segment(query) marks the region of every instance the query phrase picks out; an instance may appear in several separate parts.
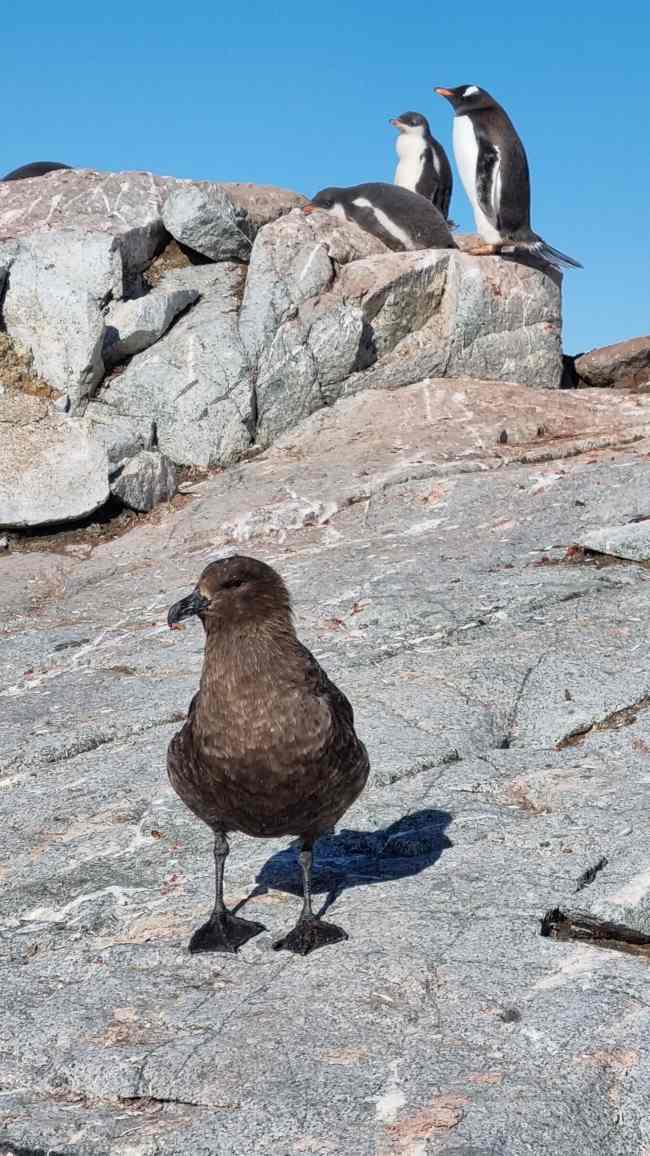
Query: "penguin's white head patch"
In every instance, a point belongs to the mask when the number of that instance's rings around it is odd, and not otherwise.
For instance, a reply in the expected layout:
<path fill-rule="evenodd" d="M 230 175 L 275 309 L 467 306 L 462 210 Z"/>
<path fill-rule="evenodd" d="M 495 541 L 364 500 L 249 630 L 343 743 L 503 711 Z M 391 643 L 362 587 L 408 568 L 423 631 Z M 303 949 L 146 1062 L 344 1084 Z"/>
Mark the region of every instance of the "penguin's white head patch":
<path fill-rule="evenodd" d="M 468 97 L 473 96 L 478 94 L 479 88 L 474 85 L 466 87 L 463 93 L 463 97 Z"/>

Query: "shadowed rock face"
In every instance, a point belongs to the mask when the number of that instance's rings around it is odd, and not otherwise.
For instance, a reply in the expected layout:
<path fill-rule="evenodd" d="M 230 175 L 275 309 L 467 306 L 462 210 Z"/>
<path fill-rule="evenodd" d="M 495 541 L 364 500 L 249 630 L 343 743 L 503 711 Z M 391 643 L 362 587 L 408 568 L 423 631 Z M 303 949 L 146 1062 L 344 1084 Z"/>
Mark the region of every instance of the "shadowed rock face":
<path fill-rule="evenodd" d="M 646 515 L 650 473 L 650 397 L 606 389 L 565 392 L 440 377 L 396 390 L 369 390 L 317 411 L 254 460 L 199 482 L 181 510 L 164 510 L 123 537 L 99 543 L 91 535 L 43 540 L 39 552 L 3 551 L 0 650 L 0 906 L 3 1000 L 0 1134 L 7 1150 L 92 1154 L 338 1153 L 348 1156 L 545 1152 L 550 1140 L 558 1156 L 635 1153 L 647 1146 L 649 972 L 644 959 L 587 943 L 540 937 L 542 918 L 559 908 L 578 929 L 605 920 L 650 935 L 648 812 L 650 589 L 644 564 L 595 558 L 571 548 L 588 534 Z M 188 955 L 184 945 L 211 903 L 210 839 L 166 785 L 165 752 L 197 683 L 204 647 L 199 625 L 170 636 L 164 616 L 206 562 L 246 540 L 246 552 L 273 564 L 291 587 L 299 633 L 350 699 L 371 760 L 372 782 L 315 858 L 316 904 L 349 929 L 351 940 L 301 961 L 277 959 L 270 941 L 292 925 L 300 907 L 296 853 L 283 841 L 237 841 L 228 863 L 226 902 L 269 928 L 230 959 Z"/>

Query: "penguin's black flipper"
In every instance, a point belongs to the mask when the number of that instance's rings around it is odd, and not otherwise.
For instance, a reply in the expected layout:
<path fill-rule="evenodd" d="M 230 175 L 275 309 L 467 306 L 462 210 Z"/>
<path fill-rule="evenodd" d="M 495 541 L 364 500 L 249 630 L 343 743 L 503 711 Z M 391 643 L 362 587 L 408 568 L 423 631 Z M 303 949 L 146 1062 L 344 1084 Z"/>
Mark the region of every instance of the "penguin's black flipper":
<path fill-rule="evenodd" d="M 448 218 L 453 188 L 453 180 L 451 168 L 444 148 L 436 141 L 434 141 L 439 168 L 438 181 L 438 188 L 433 200 L 434 205 L 439 209 L 443 216 L 449 223 Z"/>
<path fill-rule="evenodd" d="M 421 168 L 419 177 L 413 190 L 432 202 L 436 207 L 440 207 L 437 202 L 438 192 L 438 184 L 434 168 L 432 155 L 430 149 L 426 148 L 420 156 L 420 160 Z"/>
<path fill-rule="evenodd" d="M 480 144 L 476 177 L 476 191 L 480 206 L 487 218 L 504 237 L 514 236 L 520 230 L 528 230 L 530 226 L 530 178 L 526 154 L 521 142 L 514 132 L 507 149 L 498 148 L 484 129 L 490 130 L 489 117 L 484 124 L 477 124 L 476 129 Z"/>

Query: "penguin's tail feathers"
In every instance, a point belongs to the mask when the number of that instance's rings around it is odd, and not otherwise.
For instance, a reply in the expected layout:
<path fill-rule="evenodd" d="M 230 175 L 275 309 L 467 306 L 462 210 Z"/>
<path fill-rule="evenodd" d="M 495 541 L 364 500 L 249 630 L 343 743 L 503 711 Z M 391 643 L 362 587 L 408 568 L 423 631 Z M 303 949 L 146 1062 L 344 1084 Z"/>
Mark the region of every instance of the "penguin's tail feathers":
<path fill-rule="evenodd" d="M 557 266 L 561 266 L 573 268 L 583 268 L 582 264 L 565 254 L 557 250 L 545 242 L 539 237 L 530 247 L 531 251 L 536 253 L 549 263 Z"/>

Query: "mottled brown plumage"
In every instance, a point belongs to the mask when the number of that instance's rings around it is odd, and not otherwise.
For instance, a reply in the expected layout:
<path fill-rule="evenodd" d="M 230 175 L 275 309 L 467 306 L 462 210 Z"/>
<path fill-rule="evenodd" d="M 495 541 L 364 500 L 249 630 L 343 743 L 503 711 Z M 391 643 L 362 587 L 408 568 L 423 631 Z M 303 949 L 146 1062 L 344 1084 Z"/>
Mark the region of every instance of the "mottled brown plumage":
<path fill-rule="evenodd" d="M 260 560 L 235 555 L 207 566 L 194 592 L 169 609 L 169 625 L 196 613 L 206 632 L 205 655 L 199 690 L 192 701 L 186 723 L 169 744 L 167 764 L 171 784 L 184 803 L 215 832 L 216 899 L 211 919 L 191 937 L 190 950 L 234 951 L 263 926 L 235 917 L 223 906 L 222 887 L 228 832 L 239 831 L 255 837 L 299 836 L 302 841 L 301 861 L 305 892 L 303 910 L 295 928 L 275 946 L 306 954 L 310 949 L 347 937 L 342 930 L 317 918 L 312 912 L 310 888 L 312 846 L 319 836 L 332 829 L 364 787 L 369 770 L 366 749 L 355 734 L 352 706 L 294 634 L 288 590 L 277 572 Z"/>

